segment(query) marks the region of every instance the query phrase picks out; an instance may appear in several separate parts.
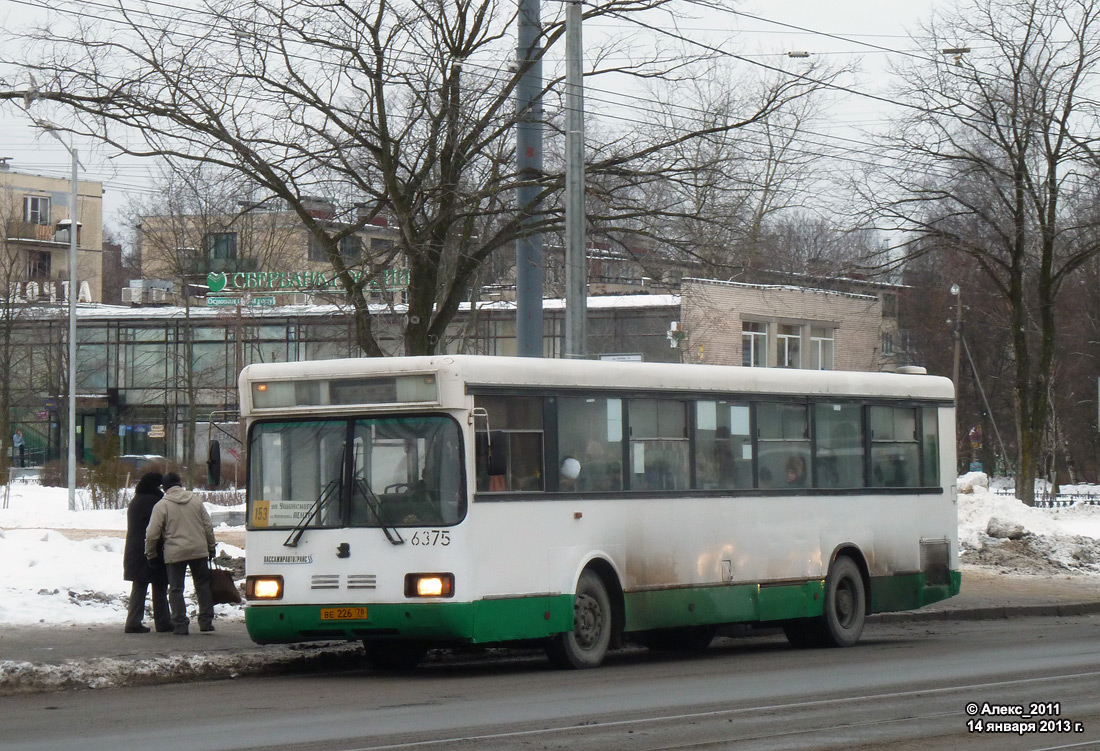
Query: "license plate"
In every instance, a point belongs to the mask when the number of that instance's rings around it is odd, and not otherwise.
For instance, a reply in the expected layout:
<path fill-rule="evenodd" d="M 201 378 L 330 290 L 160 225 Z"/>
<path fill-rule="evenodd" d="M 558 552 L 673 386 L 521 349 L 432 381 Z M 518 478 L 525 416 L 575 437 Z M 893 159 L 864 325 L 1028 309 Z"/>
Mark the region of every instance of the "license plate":
<path fill-rule="evenodd" d="M 366 620 L 368 616 L 366 607 L 345 607 L 341 608 L 323 608 L 319 611 L 321 620 Z"/>

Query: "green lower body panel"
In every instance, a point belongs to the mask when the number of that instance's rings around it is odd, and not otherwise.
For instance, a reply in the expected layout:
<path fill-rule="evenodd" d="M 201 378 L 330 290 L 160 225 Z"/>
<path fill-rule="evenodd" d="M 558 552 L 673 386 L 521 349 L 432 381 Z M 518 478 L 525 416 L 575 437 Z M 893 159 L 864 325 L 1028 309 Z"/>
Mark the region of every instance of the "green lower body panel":
<path fill-rule="evenodd" d="M 885 577 L 875 577 L 871 579 L 871 612 L 886 612 L 917 609 L 926 605 L 946 599 L 959 594 L 961 586 L 961 571 L 948 571 L 946 577 L 932 577 L 922 572 L 910 574 Z"/>
<path fill-rule="evenodd" d="M 686 588 L 675 588 L 626 593 L 626 631 L 634 631 L 710 624 L 783 620 L 821 615 L 823 604 L 823 581 L 808 581 L 791 584 L 773 585 L 742 584 Z"/>
<path fill-rule="evenodd" d="M 713 624 L 779 621 L 822 616 L 824 601 L 824 580 L 812 580 L 804 582 L 785 584 L 746 584 L 680 588 L 625 593 L 626 631 L 633 631 Z M 937 580 L 924 573 L 871 578 L 870 584 L 870 612 L 882 612 L 916 609 L 959 594 L 962 573 L 952 570 L 948 576 Z"/>
<path fill-rule="evenodd" d="M 550 595 L 461 602 L 423 602 L 375 604 L 345 603 L 314 605 L 249 604 L 244 614 L 250 638 L 259 643 L 285 643 L 315 640 L 412 639 L 439 642 L 490 643 L 543 638 L 573 628 L 573 595 Z M 624 593 L 625 632 L 714 624 L 781 621 L 820 616 L 823 612 L 824 580 L 765 585 L 746 584 L 687 587 Z M 952 570 L 947 577 L 933 578 L 923 573 L 871 578 L 870 612 L 910 610 L 959 594 L 962 573 Z M 366 607 L 368 617 L 357 620 L 321 620 L 321 607 Z"/>
<path fill-rule="evenodd" d="M 321 620 L 321 608 L 365 607 L 362 603 L 337 603 L 318 605 L 249 604 L 245 611 L 246 624 L 250 637 L 257 643 L 286 643 L 316 640 L 413 639 L 441 642 L 485 643 L 540 638 L 572 629 L 572 595 L 484 600 L 473 602 L 451 602 L 366 604 L 367 618 L 355 620 Z"/>

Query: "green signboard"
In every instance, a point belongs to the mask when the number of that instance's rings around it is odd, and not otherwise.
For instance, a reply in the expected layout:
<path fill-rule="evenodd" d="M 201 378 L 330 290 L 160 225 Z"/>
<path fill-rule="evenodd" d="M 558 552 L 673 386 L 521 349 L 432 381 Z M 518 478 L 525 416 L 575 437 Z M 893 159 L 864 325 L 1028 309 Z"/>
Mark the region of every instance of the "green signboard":
<path fill-rule="evenodd" d="M 296 292 L 329 290 L 336 291 L 342 289 L 339 281 L 333 273 L 305 271 L 301 272 L 212 272 L 207 276 L 207 283 L 211 293 L 238 293 L 244 291 L 260 290 L 271 292 Z M 389 269 L 367 283 L 367 290 L 395 290 L 408 288 L 409 272 L 405 269 Z M 351 275 L 356 282 L 363 278 L 363 272 L 352 270 Z"/>
<path fill-rule="evenodd" d="M 239 305 L 250 306 L 272 306 L 276 305 L 276 299 L 273 295 L 263 296 L 245 296 L 245 297 L 233 295 L 209 295 L 206 299 L 206 303 L 207 307 L 234 307 Z"/>

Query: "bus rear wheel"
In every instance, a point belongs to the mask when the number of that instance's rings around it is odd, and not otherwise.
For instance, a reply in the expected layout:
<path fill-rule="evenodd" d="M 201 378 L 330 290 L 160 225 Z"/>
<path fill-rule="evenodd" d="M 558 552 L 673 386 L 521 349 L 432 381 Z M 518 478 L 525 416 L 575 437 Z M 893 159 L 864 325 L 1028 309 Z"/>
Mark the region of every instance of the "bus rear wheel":
<path fill-rule="evenodd" d="M 606 586 L 601 578 L 590 569 L 582 573 L 578 583 L 574 603 L 573 630 L 558 634 L 551 638 L 546 650 L 551 663 L 556 667 L 564 669 L 582 669 L 598 667 L 603 661 L 609 647 L 612 630 L 612 611 L 610 598 Z"/>
<path fill-rule="evenodd" d="M 788 640 L 795 647 L 823 646 L 828 647 L 850 647 L 858 642 L 865 624 L 867 598 L 862 576 L 858 567 L 852 559 L 846 556 L 839 556 L 831 565 L 825 581 L 824 608 L 822 617 L 787 624 L 783 627 Z"/>

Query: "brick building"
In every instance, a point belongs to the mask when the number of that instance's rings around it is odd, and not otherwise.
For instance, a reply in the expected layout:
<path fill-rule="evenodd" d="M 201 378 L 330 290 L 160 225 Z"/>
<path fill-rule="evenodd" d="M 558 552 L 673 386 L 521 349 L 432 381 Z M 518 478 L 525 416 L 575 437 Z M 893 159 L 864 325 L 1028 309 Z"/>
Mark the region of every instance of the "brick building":
<path fill-rule="evenodd" d="M 685 361 L 729 365 L 863 371 L 894 370 L 898 364 L 891 343 L 897 336 L 896 288 L 888 285 L 863 283 L 868 294 L 784 285 L 749 284 L 684 278 L 681 288 L 682 334 L 685 347 Z"/>

